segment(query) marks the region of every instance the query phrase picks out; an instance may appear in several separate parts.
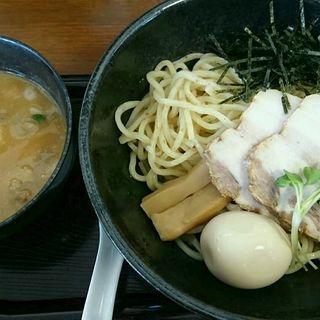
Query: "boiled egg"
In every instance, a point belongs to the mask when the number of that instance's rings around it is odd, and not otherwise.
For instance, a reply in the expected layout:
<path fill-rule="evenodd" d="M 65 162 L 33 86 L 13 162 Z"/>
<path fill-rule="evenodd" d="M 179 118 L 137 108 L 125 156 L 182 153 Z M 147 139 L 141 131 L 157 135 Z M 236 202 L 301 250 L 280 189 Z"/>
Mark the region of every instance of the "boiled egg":
<path fill-rule="evenodd" d="M 245 211 L 230 211 L 219 215 L 214 218 L 207 224 L 202 232 L 200 240 L 202 254 L 206 265 L 213 275 L 225 283 L 235 287 L 246 289 L 255 289 L 264 287 L 270 285 L 280 279 L 287 271 L 292 259 L 292 253 L 289 238 L 285 231 L 275 222 L 268 217 L 254 213 Z"/>

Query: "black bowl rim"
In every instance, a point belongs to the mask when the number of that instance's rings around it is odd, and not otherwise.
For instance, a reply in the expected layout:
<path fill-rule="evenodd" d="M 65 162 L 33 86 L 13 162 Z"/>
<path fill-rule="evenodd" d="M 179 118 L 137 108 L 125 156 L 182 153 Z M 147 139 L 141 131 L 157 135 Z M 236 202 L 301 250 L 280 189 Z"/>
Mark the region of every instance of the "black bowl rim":
<path fill-rule="evenodd" d="M 35 196 L 20 209 L 15 213 L 4 220 L 0 222 L 0 228 L 4 227 L 12 223 L 19 218 L 33 206 L 43 195 L 48 189 L 58 174 L 62 167 L 65 159 L 71 146 L 72 136 L 72 128 L 73 124 L 72 119 L 72 108 L 70 98 L 66 87 L 61 77 L 58 72 L 44 56 L 30 46 L 16 39 L 6 36 L 0 36 L 0 42 L 5 42 L 16 45 L 21 48 L 29 52 L 37 58 L 41 63 L 45 64 L 52 73 L 52 74 L 61 87 L 66 103 L 66 115 L 65 119 L 67 132 L 63 150 L 60 157 L 59 161 L 50 177 Z M 56 98 L 52 97 L 54 100 Z"/>
<path fill-rule="evenodd" d="M 139 17 L 123 30 L 104 53 L 95 68 L 90 78 L 84 97 L 80 115 L 78 131 L 78 140 L 80 164 L 85 185 L 91 202 L 96 214 L 104 229 L 113 243 L 122 254 L 128 263 L 147 281 L 154 287 L 168 297 L 187 309 L 191 310 L 203 315 L 223 320 L 232 320 L 236 319 L 243 320 L 259 320 L 260 318 L 245 316 L 230 312 L 207 304 L 187 294 L 183 294 L 146 266 L 123 239 L 121 235 L 112 222 L 108 214 L 108 211 L 101 199 L 101 195 L 96 185 L 89 153 L 89 134 L 90 120 L 92 112 L 92 105 L 94 101 L 96 92 L 99 86 L 105 68 L 119 48 L 138 30 L 153 20 L 163 12 L 174 6 L 188 2 L 192 0 L 167 0 L 151 9 Z"/>

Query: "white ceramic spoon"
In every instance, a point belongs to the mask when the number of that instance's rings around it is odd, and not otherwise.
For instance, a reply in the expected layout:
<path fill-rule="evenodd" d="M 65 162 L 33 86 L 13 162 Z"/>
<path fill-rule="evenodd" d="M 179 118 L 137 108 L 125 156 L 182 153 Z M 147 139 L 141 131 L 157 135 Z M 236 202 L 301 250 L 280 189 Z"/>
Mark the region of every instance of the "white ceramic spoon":
<path fill-rule="evenodd" d="M 100 224 L 99 227 L 100 234 L 98 251 L 92 276 L 82 316 L 82 320 L 111 320 L 113 315 L 114 302 L 123 260 L 122 256 L 111 242 Z"/>

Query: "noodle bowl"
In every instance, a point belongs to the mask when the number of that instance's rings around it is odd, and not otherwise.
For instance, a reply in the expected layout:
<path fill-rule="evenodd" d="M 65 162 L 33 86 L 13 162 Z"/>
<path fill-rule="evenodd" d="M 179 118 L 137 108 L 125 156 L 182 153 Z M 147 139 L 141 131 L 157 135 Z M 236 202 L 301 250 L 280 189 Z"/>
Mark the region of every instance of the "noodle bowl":
<path fill-rule="evenodd" d="M 253 290 L 241 291 L 225 285 L 213 277 L 204 264 L 189 258 L 173 243 L 166 243 L 161 241 L 152 224 L 139 205 L 142 198 L 149 193 L 145 183 L 140 183 L 131 177 L 128 171 L 129 154 L 127 146 L 118 144 L 119 132 L 114 121 L 114 114 L 118 106 L 123 102 L 131 99 L 140 100 L 147 91 L 143 76 L 160 61 L 167 57 L 173 61 L 190 52 L 207 52 L 213 49 L 212 43 L 209 38 L 210 33 L 214 33 L 219 40 L 234 41 L 237 35 L 246 25 L 254 32 L 257 28 L 263 32 L 269 22 L 268 7 L 269 1 L 248 1 L 240 4 L 234 1 L 192 1 L 171 1 L 163 3 L 130 26 L 115 42 L 102 59 L 89 85 L 82 111 L 80 149 L 82 167 L 87 188 L 94 207 L 105 229 L 131 265 L 149 282 L 163 293 L 184 306 L 209 317 L 228 319 L 264 318 L 269 319 L 309 319 L 319 317 L 318 272 L 300 272 L 284 277 L 273 286 L 259 291 Z M 294 26 L 297 22 L 296 2 L 284 1 L 276 1 L 277 24 Z M 311 21 L 319 12 L 319 4 L 313 1 L 309 1 L 306 8 L 308 15 L 306 21 Z M 122 118 L 125 125 L 130 114 L 130 110 Z"/>

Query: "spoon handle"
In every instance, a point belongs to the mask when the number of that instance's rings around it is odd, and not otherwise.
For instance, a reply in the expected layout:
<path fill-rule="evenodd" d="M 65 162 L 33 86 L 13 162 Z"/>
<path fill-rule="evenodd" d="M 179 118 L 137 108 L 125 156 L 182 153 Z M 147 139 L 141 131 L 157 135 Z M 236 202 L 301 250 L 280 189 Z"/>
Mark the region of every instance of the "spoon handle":
<path fill-rule="evenodd" d="M 108 237 L 100 224 L 99 225 L 100 237 L 98 250 L 94 268 L 82 316 L 82 320 L 111 320 L 113 315 L 114 302 L 119 278 L 123 261 L 123 257 L 114 246 Z"/>

